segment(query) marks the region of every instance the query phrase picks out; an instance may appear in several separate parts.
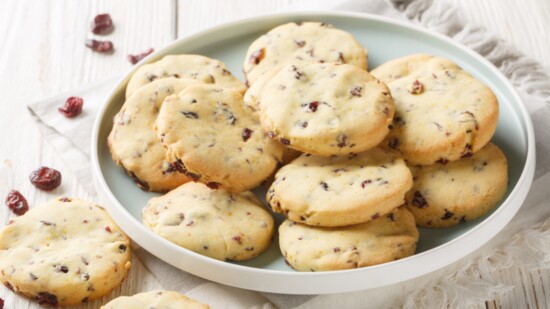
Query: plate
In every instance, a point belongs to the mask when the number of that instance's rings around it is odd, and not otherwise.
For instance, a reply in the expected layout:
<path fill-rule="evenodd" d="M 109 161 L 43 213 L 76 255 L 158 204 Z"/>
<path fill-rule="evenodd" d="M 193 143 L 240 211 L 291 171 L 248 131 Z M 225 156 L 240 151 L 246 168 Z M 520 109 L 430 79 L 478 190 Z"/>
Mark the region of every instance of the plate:
<path fill-rule="evenodd" d="M 430 53 L 451 59 L 492 89 L 500 102 L 500 113 L 497 131 L 492 141 L 504 151 L 509 162 L 509 188 L 506 197 L 494 211 L 481 218 L 452 228 L 435 230 L 420 229 L 420 240 L 416 255 L 397 261 L 359 269 L 311 273 L 295 272 L 286 265 L 279 251 L 277 238 L 269 250 L 251 261 L 238 263 L 220 261 L 203 256 L 182 248 L 154 234 L 141 223 L 141 210 L 150 198 L 158 194 L 141 191 L 112 160 L 106 142 L 111 129 L 113 117 L 123 104 L 126 85 L 135 68 L 116 84 L 101 109 L 94 125 L 92 143 L 92 168 L 97 190 L 105 206 L 115 221 L 136 243 L 162 260 L 182 270 L 207 279 L 232 286 L 259 291 L 294 294 L 316 294 L 345 292 L 373 288 L 408 280 L 431 272 L 446 266 L 469 254 L 487 242 L 505 227 L 519 209 L 526 196 L 532 181 L 535 166 L 534 135 L 531 121 L 518 95 L 503 75 L 493 66 L 477 54 L 445 37 L 414 26 L 382 17 L 355 13 L 335 13 L 304 12 L 262 16 L 222 25 L 177 41 L 146 58 L 141 64 L 156 61 L 168 54 L 195 53 L 218 59 L 226 63 L 230 70 L 243 81 L 242 64 L 248 47 L 252 41 L 272 28 L 291 21 L 316 21 L 325 22 L 352 33 L 369 52 L 369 68 L 373 68 L 388 60 L 415 53 Z"/>

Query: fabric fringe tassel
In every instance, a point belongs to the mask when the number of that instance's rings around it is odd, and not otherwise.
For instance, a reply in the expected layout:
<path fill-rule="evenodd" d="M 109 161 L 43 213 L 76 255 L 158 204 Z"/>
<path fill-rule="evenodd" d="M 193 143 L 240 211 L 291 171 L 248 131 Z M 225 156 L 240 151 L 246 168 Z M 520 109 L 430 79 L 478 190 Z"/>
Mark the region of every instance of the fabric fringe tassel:
<path fill-rule="evenodd" d="M 407 309 L 411 308 L 464 308 L 476 305 L 503 295 L 512 290 L 513 286 L 499 283 L 499 278 L 495 275 L 498 271 L 512 267 L 518 267 L 522 270 L 527 271 L 544 268 L 548 268 L 550 260 L 550 218 L 548 220 L 532 228 L 523 230 L 515 235 L 511 242 L 476 258 L 471 262 L 462 266 L 451 274 L 443 277 L 420 290 L 409 295 L 403 307 Z"/>
<path fill-rule="evenodd" d="M 400 11 L 409 19 L 422 25 L 427 28 L 446 35 L 476 51 L 500 69 L 503 74 L 510 80 L 515 87 L 520 88 L 526 92 L 544 98 L 545 103 L 550 104 L 550 79 L 539 63 L 525 56 L 510 44 L 501 39 L 497 39 L 485 29 L 467 24 L 457 7 L 451 2 L 447 0 L 440 0 L 436 1 L 430 0 L 423 1 L 403 0 L 389 0 L 390 4 Z"/>

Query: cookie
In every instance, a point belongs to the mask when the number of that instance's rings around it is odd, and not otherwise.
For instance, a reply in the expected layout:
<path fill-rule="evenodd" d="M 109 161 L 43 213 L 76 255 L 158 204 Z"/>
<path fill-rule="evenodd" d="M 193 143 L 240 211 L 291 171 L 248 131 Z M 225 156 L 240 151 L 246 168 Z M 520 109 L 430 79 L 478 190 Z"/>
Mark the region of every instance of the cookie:
<path fill-rule="evenodd" d="M 496 130 L 499 111 L 498 101 L 491 90 L 451 61 L 443 58 L 424 55 L 414 55 L 388 62 L 373 70 L 371 74 L 387 82 L 395 102 L 395 114 L 391 131 L 383 144 L 401 152 L 406 160 L 412 164 L 430 165 L 439 162 L 453 161 L 470 156 L 488 143 Z"/>
<path fill-rule="evenodd" d="M 177 292 L 171 291 L 151 291 L 132 295 L 134 296 L 122 296 L 113 300 L 100 308 L 103 309 L 141 309 L 145 308 L 166 309 L 180 309 L 184 308 L 189 309 L 206 309 L 210 308 L 208 305 L 200 303 L 185 296 Z"/>
<path fill-rule="evenodd" d="M 367 70 L 367 52 L 350 33 L 335 28 L 331 25 L 317 22 L 306 22 L 296 23 L 292 22 L 274 28 L 251 44 L 245 57 L 243 68 L 248 84 L 252 85 L 264 74 L 272 69 L 290 64 L 311 63 L 347 63 L 363 70 Z"/>
<path fill-rule="evenodd" d="M 508 183 L 507 158 L 495 144 L 490 143 L 470 157 L 442 164 L 437 164 L 429 166 L 411 166 L 415 181 L 413 187 L 406 195 L 406 206 L 413 214 L 418 225 L 422 227 L 443 228 L 452 226 L 478 218 L 493 209 L 503 198 L 507 191 Z"/>
<path fill-rule="evenodd" d="M 415 253 L 419 235 L 413 216 L 406 208 L 400 207 L 388 214 L 374 220 L 361 224 L 335 228 L 323 227 L 314 227 L 286 220 L 279 226 L 279 245 L 286 262 L 294 269 L 300 271 L 325 271 L 351 269 L 389 262 L 410 256 Z"/>
<path fill-rule="evenodd" d="M 0 279 L 2 283 L 15 292 L 37 300 L 41 305 L 62 306 L 83 303 L 102 297 L 119 286 L 127 274 L 131 264 L 130 240 L 117 226 L 102 207 L 86 201 L 66 197 L 52 200 L 41 206 L 33 208 L 22 216 L 16 218 L 0 231 Z"/>
<path fill-rule="evenodd" d="M 325 64 L 314 64 L 290 65 L 280 70 L 263 88 L 260 94 L 260 120 L 268 135 L 283 144 L 302 152 L 326 156 L 358 153 L 372 148 L 381 142 L 388 133 L 394 111 L 393 100 L 386 86 L 368 73 L 348 64 Z"/>
<path fill-rule="evenodd" d="M 232 193 L 222 190 L 213 190 L 200 183 L 189 182 L 163 196 L 152 198 L 142 212 L 143 223 L 155 233 L 164 238 L 180 246 L 200 254 L 220 260 L 246 260 L 255 257 L 269 247 L 274 229 L 274 222 L 272 216 L 252 192 Z"/>
<path fill-rule="evenodd" d="M 394 151 L 375 148 L 366 152 L 345 156 L 325 157 L 305 154 L 280 169 L 277 173 L 274 181 L 268 191 L 266 199 L 274 211 L 285 214 L 290 220 L 310 225 L 325 226 L 342 226 L 361 223 L 375 219 L 391 211 L 404 203 L 404 195 L 412 186 L 412 174 L 403 161 Z"/>
<path fill-rule="evenodd" d="M 164 57 L 159 61 L 143 65 L 133 74 L 126 88 L 126 97 L 128 97 L 139 88 L 157 79 L 170 77 L 181 78 L 191 78 L 209 84 L 214 84 L 220 87 L 226 87 L 242 93 L 246 92 L 246 86 L 231 74 L 224 63 L 218 60 L 199 55 L 169 55 Z"/>
<path fill-rule="evenodd" d="M 180 92 L 187 87 L 194 84 L 200 84 L 200 82 L 192 79 L 162 78 L 144 86 L 135 91 L 127 100 L 114 118 L 113 127 L 108 139 L 108 145 L 114 161 L 126 171 L 128 175 L 132 177 L 138 186 L 145 191 L 166 192 L 190 180 L 187 176 L 178 172 L 165 158 L 166 153 L 155 132 L 155 125 L 159 110 L 166 97 Z"/>
<path fill-rule="evenodd" d="M 162 106 L 157 121 L 157 133 L 166 150 L 166 155 L 170 162 L 194 180 L 204 183 L 213 188 L 222 188 L 232 192 L 242 192 L 256 187 L 264 180 L 273 174 L 278 164 L 282 159 L 283 147 L 266 136 L 258 120 L 251 111 L 245 110 L 242 94 L 232 90 L 210 85 L 195 85 L 187 88 L 177 96 L 167 97 Z"/>

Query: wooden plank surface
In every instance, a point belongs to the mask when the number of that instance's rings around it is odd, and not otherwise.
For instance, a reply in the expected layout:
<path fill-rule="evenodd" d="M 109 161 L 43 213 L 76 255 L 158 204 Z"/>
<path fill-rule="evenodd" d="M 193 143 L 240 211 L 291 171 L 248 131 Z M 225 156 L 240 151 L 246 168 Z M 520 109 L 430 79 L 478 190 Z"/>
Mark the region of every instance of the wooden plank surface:
<path fill-rule="evenodd" d="M 131 0 L 105 1 L 99 0 L 81 1 L 59 0 L 38 1 L 26 0 L 2 0 L 0 4 L 0 91 L 2 95 L 0 102 L 0 200 L 4 199 L 9 189 L 18 189 L 27 197 L 31 205 L 37 205 L 59 195 L 73 195 L 87 198 L 63 160 L 41 136 L 26 110 L 26 103 L 122 73 L 131 67 L 125 55 L 144 51 L 150 47 L 160 48 L 177 37 L 182 37 L 220 23 L 260 14 L 270 13 L 302 0 L 232 0 L 226 1 L 204 0 Z M 484 26 L 515 45 L 526 54 L 550 67 L 550 0 L 484 0 L 462 0 L 454 2 L 465 12 L 465 18 L 473 24 Z M 498 273 L 504 283 L 517 285 L 512 292 L 486 305 L 490 308 L 547 308 L 550 304 L 550 273 L 546 271 L 523 272 L 515 268 Z M 84 39 L 93 37 L 89 30 L 89 22 L 96 14 L 106 12 L 112 15 L 116 28 L 114 32 L 104 38 L 114 41 L 116 52 L 110 55 L 96 54 L 84 47 Z M 62 186 L 51 193 L 38 192 L 27 179 L 29 173 L 42 164 L 61 170 L 64 178 Z M 153 276 L 135 260 L 130 276 L 119 290 L 113 292 L 106 300 L 121 294 L 130 294 L 159 287 Z M 0 295 L 11 308 L 41 308 L 35 303 L 15 295 L 0 286 Z M 12 214 L 5 207 L 0 206 L 0 223 L 5 224 Z M 74 308 L 95 308 L 99 306 L 97 302 Z"/>

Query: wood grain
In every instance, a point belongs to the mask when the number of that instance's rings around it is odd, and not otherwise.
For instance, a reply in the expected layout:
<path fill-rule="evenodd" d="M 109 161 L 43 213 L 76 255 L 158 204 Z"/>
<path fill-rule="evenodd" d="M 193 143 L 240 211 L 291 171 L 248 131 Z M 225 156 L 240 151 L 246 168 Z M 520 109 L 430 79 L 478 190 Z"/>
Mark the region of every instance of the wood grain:
<path fill-rule="evenodd" d="M 301 0 L 229 0 L 225 1 L 205 0 L 127 0 L 109 1 L 97 0 L 81 1 L 59 0 L 36 1 L 28 0 L 2 0 L 0 4 L 0 91 L 2 95 L 0 102 L 0 199 L 4 198 L 10 189 L 19 189 L 34 206 L 60 195 L 72 195 L 87 199 L 87 194 L 83 191 L 63 160 L 41 136 L 26 110 L 26 104 L 53 94 L 73 89 L 88 83 L 120 74 L 132 67 L 126 59 L 126 54 L 143 52 L 150 47 L 160 48 L 173 40 L 221 23 L 247 17 L 274 12 L 287 6 L 301 2 Z M 515 45 L 523 52 L 550 67 L 550 0 L 484 0 L 462 0 L 453 2 L 459 6 L 470 23 L 483 26 Z M 511 292 L 492 302 L 479 304 L 479 308 L 548 308 L 550 304 L 550 272 L 546 270 L 522 271 L 513 267 L 497 274 L 503 283 L 517 286 Z M 97 13 L 111 13 L 116 29 L 112 34 L 101 38 L 112 40 L 117 51 L 109 55 L 96 54 L 84 47 L 84 39 L 94 37 L 89 30 L 89 22 Z M 119 295 L 125 295 L 161 287 L 149 272 L 134 258 L 134 265 L 129 277 L 121 287 L 103 300 L 74 308 L 97 308 L 100 303 Z M 27 179 L 29 172 L 42 165 L 54 167 L 63 173 L 63 185 L 50 194 L 35 190 Z M 37 304 L 0 287 L 0 296 L 10 308 L 40 308 Z M 0 209 L 0 224 L 5 224 L 12 215 L 3 205 Z"/>

